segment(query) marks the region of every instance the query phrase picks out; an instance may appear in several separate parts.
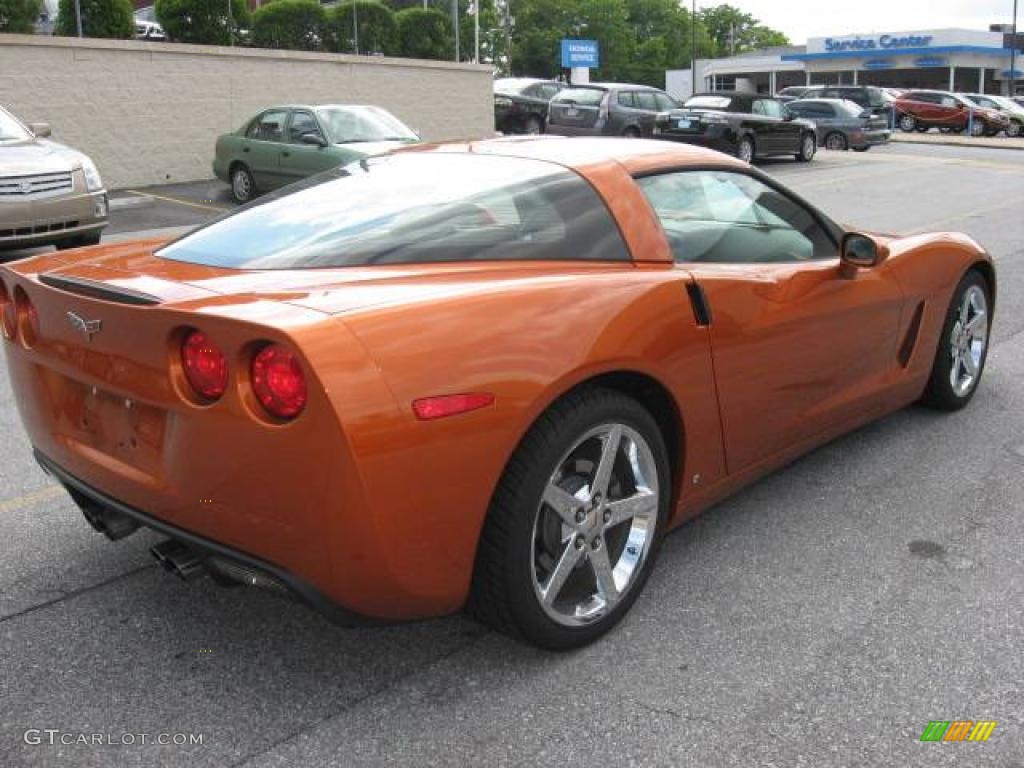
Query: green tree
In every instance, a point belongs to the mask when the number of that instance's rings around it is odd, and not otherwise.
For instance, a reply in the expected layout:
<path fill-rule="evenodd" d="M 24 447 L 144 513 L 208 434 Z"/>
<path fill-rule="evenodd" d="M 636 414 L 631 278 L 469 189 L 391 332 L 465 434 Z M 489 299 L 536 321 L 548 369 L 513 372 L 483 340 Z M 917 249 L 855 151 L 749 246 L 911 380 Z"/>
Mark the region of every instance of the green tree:
<path fill-rule="evenodd" d="M 40 12 L 40 0 L 0 0 L 0 33 L 32 33 Z"/>
<path fill-rule="evenodd" d="M 398 26 L 399 48 L 401 55 L 414 58 L 435 59 L 452 59 L 454 54 L 454 38 L 450 20 L 448 16 L 435 9 L 410 8 L 394 14 Z"/>
<path fill-rule="evenodd" d="M 703 9 L 699 12 L 699 16 L 715 42 L 715 56 L 725 56 L 777 45 L 789 45 L 789 40 L 785 35 L 762 25 L 755 17 L 728 4 L 722 4 L 717 6 Z"/>
<path fill-rule="evenodd" d="M 230 4 L 231 18 L 228 18 L 228 6 L 226 0 L 155 0 L 155 11 L 157 19 L 172 40 L 189 43 L 220 45 L 226 45 L 240 40 L 239 31 L 250 27 L 251 19 L 245 0 L 228 0 Z"/>
<path fill-rule="evenodd" d="M 134 37 L 134 20 L 131 0 L 80 0 L 81 19 L 83 35 L 87 37 L 125 39 Z M 77 36 L 77 26 L 74 0 L 60 0 L 57 20 L 53 34 L 65 36 Z"/>
<path fill-rule="evenodd" d="M 358 21 L 358 52 L 397 55 L 399 51 L 399 33 L 395 15 L 390 8 L 374 0 L 351 0 L 334 7 L 328 14 L 332 50 L 339 52 L 355 52 L 354 19 Z"/>
<path fill-rule="evenodd" d="M 312 51 L 326 49 L 325 41 L 328 36 L 328 22 L 326 12 L 317 0 L 275 0 L 255 10 L 252 19 L 252 42 L 255 47 Z"/>

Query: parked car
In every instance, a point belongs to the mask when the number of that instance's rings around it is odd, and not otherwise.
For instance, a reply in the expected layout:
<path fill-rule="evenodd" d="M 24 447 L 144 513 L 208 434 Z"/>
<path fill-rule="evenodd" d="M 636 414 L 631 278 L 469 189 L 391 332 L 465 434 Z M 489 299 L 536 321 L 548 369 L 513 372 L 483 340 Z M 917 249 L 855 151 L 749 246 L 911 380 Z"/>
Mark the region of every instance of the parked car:
<path fill-rule="evenodd" d="M 218 179 L 229 182 L 235 202 L 246 203 L 257 195 L 342 164 L 420 141 L 416 133 L 390 113 L 380 107 L 330 104 L 321 106 L 299 105 L 271 107 L 261 112 L 236 131 L 219 137 L 216 142 L 213 170 Z"/>
<path fill-rule="evenodd" d="M 1024 131 L 1024 107 L 1009 98 L 996 95 L 976 94 L 958 94 L 983 108 L 1001 112 L 1009 121 L 1004 133 L 1009 137 L 1019 137 Z"/>
<path fill-rule="evenodd" d="M 158 22 L 141 19 L 136 16 L 135 23 L 135 39 L 155 41 L 165 41 L 168 39 L 165 31 Z"/>
<path fill-rule="evenodd" d="M 981 107 L 966 99 L 950 92 L 925 90 L 907 91 L 894 105 L 898 126 L 904 131 L 918 131 L 925 132 L 934 127 L 951 132 L 962 132 L 969 129 L 974 136 L 988 135 L 993 136 L 1007 129 L 1010 121 L 999 112 Z"/>
<path fill-rule="evenodd" d="M 785 103 L 801 98 L 806 91 L 810 90 L 814 86 L 790 86 L 780 90 L 775 96 L 779 100 Z"/>
<path fill-rule="evenodd" d="M 527 78 L 502 78 L 494 81 L 494 106 L 496 130 L 506 133 L 535 135 L 543 132 L 550 100 L 564 88 L 566 84 L 555 81 Z"/>
<path fill-rule="evenodd" d="M 817 147 L 817 137 L 814 123 L 797 117 L 783 103 L 772 97 L 738 92 L 713 92 L 692 96 L 681 108 L 658 115 L 654 134 L 657 138 L 700 145 L 735 155 L 745 162 L 752 162 L 758 158 L 783 155 L 791 155 L 804 162 L 812 161 Z"/>
<path fill-rule="evenodd" d="M 0 106 L 0 249 L 53 244 L 60 249 L 99 244 L 102 230 L 108 225 L 108 196 L 97 168 L 87 155 L 51 140 L 50 126 L 45 123 L 24 124 Z"/>
<path fill-rule="evenodd" d="M 819 146 L 834 150 L 845 150 L 866 151 L 873 146 L 887 143 L 892 135 L 887 121 L 883 116 L 875 114 L 852 101 L 837 99 L 801 99 L 789 102 L 786 106 L 793 114 L 815 123 Z"/>
<path fill-rule="evenodd" d="M 408 620 L 466 610 L 499 631 L 546 648 L 569 649 L 593 642 L 626 616 L 653 569 L 663 534 L 749 482 L 839 435 L 918 401 L 948 412 L 968 406 L 983 376 L 997 288 L 993 260 L 966 234 L 880 236 L 846 230 L 765 174 L 722 154 L 660 142 L 537 138 L 396 152 L 328 172 L 290 194 L 262 199 L 158 249 L 150 239 L 56 259 L 43 255 L 0 268 L 0 299 L 6 363 L 34 455 L 98 530 L 115 540 L 145 526 L 167 538 L 152 549 L 166 570 L 190 579 L 208 570 L 219 580 L 291 594 L 342 622 Z M 657 634 L 651 611 L 636 636 Z"/>
<path fill-rule="evenodd" d="M 894 118 L 893 109 L 894 98 L 883 89 L 875 86 L 816 86 L 803 93 L 802 99 L 839 99 L 851 101 L 874 114 L 883 116 L 888 124 L 892 124 Z"/>
<path fill-rule="evenodd" d="M 554 97 L 549 106 L 547 132 L 567 136 L 623 136 L 633 138 L 650 137 L 658 113 L 679 106 L 677 102 L 665 92 L 649 86 L 611 83 L 593 83 L 564 89 Z"/>

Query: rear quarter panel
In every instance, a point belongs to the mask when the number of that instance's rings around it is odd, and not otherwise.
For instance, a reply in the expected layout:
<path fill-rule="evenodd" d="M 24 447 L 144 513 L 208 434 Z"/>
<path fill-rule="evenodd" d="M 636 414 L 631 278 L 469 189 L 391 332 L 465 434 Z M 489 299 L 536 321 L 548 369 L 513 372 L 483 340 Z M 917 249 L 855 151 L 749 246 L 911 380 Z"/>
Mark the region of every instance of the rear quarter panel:
<path fill-rule="evenodd" d="M 343 421 L 360 473 L 367 510 L 339 509 L 332 550 L 339 553 L 339 578 L 360 580 L 364 574 L 346 564 L 371 552 L 385 564 L 388 576 L 408 598 L 371 606 L 378 613 L 400 615 L 458 610 L 468 591 L 478 538 L 494 490 L 510 456 L 539 414 L 564 393 L 590 378 L 618 370 L 640 373 L 662 382 L 678 405 L 685 434 L 685 475 L 700 474 L 711 481 L 725 473 L 707 330 L 696 326 L 685 288 L 688 275 L 669 266 L 622 265 L 567 273 L 548 269 L 530 277 L 498 278 L 445 300 L 365 310 L 338 317 L 363 345 L 398 407 L 394 413 L 374 415 L 350 400 L 345 367 L 321 375 Z M 494 407 L 434 421 L 417 421 L 411 407 L 412 400 L 426 396 L 481 391 L 496 395 Z M 345 496 L 340 477 L 331 497 Z M 373 590 L 372 582 L 352 590 Z"/>

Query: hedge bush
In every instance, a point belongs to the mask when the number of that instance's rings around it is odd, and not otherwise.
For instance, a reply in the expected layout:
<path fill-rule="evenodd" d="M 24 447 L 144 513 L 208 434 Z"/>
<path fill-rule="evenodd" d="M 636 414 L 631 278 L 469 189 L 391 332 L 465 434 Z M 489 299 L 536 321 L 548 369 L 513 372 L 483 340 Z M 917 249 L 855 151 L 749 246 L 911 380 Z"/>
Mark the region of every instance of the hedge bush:
<path fill-rule="evenodd" d="M 274 0 L 255 11 L 253 15 L 252 43 L 255 47 L 315 51 L 328 48 L 327 41 L 329 35 L 327 13 L 317 0 Z"/>
<path fill-rule="evenodd" d="M 335 52 L 350 53 L 356 52 L 353 30 L 353 5 L 358 23 L 358 52 L 391 55 L 397 55 L 399 51 L 399 34 L 395 14 L 384 4 L 375 0 L 350 0 L 331 9 L 328 14 L 328 22 L 331 32 L 332 43 L 331 47 Z"/>
<path fill-rule="evenodd" d="M 245 0 L 231 0 L 231 18 L 229 23 L 226 3 L 222 0 L 155 0 L 155 11 L 157 19 L 171 40 L 188 43 L 218 45 L 239 44 L 242 39 L 239 31 L 250 27 L 251 17 Z"/>
<path fill-rule="evenodd" d="M 80 0 L 82 28 L 84 37 L 126 39 L 134 37 L 135 29 L 132 0 Z M 64 36 L 77 36 L 77 26 L 74 0 L 60 0 L 54 34 Z"/>
<path fill-rule="evenodd" d="M 402 56 L 425 59 L 452 59 L 454 54 L 454 37 L 450 19 L 446 14 L 434 9 L 411 8 L 395 13 L 395 19 L 398 26 L 399 50 Z"/>
<path fill-rule="evenodd" d="M 40 0 L 0 0 L 0 32 L 13 33 L 33 33 L 34 25 L 40 14 Z"/>

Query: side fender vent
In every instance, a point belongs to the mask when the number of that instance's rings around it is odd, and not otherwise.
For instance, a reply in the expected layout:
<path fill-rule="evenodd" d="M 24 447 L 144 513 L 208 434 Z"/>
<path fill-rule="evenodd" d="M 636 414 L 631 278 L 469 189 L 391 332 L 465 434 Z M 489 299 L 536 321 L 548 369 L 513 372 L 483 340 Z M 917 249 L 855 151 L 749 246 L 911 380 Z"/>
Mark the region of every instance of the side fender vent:
<path fill-rule="evenodd" d="M 917 343 L 924 312 L 925 303 L 921 301 L 916 308 L 905 337 L 900 347 L 899 354 L 899 360 L 900 364 L 904 369 L 908 366 Z"/>

